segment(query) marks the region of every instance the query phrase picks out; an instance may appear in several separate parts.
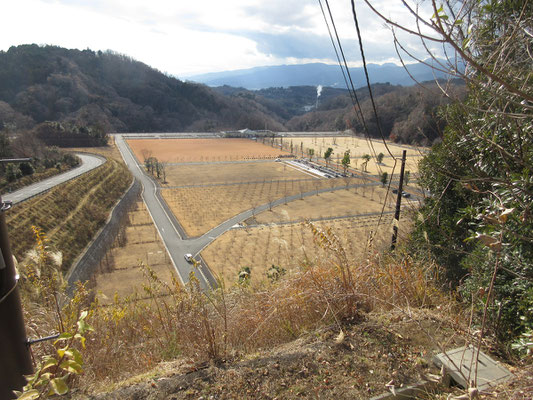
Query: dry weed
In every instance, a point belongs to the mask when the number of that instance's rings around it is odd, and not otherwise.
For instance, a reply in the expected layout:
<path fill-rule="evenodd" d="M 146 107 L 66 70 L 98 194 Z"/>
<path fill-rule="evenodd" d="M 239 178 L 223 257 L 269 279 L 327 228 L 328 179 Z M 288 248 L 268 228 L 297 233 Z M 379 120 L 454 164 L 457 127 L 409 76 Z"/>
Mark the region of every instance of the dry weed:
<path fill-rule="evenodd" d="M 402 254 L 382 256 L 370 252 L 366 262 L 353 264 L 335 235 L 309 224 L 317 243 L 330 255 L 317 262 L 306 262 L 296 271 L 275 281 L 253 286 L 242 285 L 229 289 L 220 281 L 219 288 L 209 293 L 202 292 L 193 274 L 189 284 L 184 287 L 175 280 L 172 285 L 160 280 L 149 267 L 143 267 L 146 278 L 144 291 L 125 299 L 116 298 L 112 304 L 103 306 L 95 302 L 91 305 L 88 321 L 95 331 L 89 335 L 83 355 L 85 363 L 85 376 L 74 384 L 85 390 L 108 390 L 114 382 L 148 371 L 162 361 L 182 357 L 190 359 L 197 363 L 226 361 L 242 354 L 284 343 L 321 327 L 335 325 L 341 331 L 358 320 L 367 311 L 407 307 L 432 307 L 444 301 L 433 282 L 434 277 L 433 266 L 421 266 Z M 65 324 L 71 324 L 89 299 L 88 293 L 81 286 L 75 298 L 62 307 L 60 312 Z M 34 305 L 31 324 L 38 325 L 51 318 L 54 309 Z M 50 324 L 47 330 L 33 331 L 38 335 L 53 333 L 58 324 Z"/>

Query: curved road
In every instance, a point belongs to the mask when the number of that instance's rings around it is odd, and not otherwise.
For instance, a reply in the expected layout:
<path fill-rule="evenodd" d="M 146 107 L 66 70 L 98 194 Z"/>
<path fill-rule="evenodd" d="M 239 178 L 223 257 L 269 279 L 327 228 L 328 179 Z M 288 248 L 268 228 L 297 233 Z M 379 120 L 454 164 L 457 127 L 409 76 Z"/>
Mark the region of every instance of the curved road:
<path fill-rule="evenodd" d="M 64 173 L 53 176 L 10 193 L 3 194 L 1 198 L 5 201 L 10 201 L 14 204 L 21 202 L 48 190 L 57 185 L 63 183 L 83 174 L 103 164 L 107 160 L 103 157 L 84 153 L 75 153 L 81 160 L 81 165 Z"/>

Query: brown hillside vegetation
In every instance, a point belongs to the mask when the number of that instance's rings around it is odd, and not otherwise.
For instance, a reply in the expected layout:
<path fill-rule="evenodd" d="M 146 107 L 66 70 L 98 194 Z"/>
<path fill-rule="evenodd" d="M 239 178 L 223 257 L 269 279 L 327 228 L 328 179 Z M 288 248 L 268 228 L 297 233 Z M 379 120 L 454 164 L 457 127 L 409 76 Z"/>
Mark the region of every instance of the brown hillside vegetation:
<path fill-rule="evenodd" d="M 449 346 L 460 345 L 464 339 L 454 333 L 454 320 L 446 320 L 431 312 L 417 312 L 416 321 L 401 312 L 393 312 L 369 314 L 357 320 L 357 324 L 347 323 L 343 325 L 343 338 L 339 341 L 339 331 L 337 325 L 331 325 L 310 333 L 304 333 L 301 338 L 268 350 L 264 349 L 226 364 L 196 366 L 185 360 L 163 364 L 149 376 L 148 381 L 88 398 L 97 400 L 143 398 L 148 399 L 186 399 L 197 398 L 230 399 L 244 398 L 253 399 L 314 399 L 318 398 L 365 399 L 390 391 L 389 387 L 399 388 L 409 383 L 415 383 L 421 378 L 431 373 L 438 374 L 438 370 L 430 365 L 429 358 L 432 353 L 439 351 L 437 343 L 445 343 Z"/>
<path fill-rule="evenodd" d="M 377 321 L 381 311 L 396 309 L 400 320 L 410 321 L 416 326 L 415 314 L 425 319 L 437 305 L 444 308 L 448 302 L 432 283 L 433 267 L 416 265 L 407 257 L 381 259 L 371 251 L 369 260 L 359 263 L 349 263 L 334 236 L 310 225 L 316 239 L 328 256 L 306 265 L 283 279 L 256 289 L 244 285 L 230 290 L 222 287 L 206 296 L 193 281 L 185 287 L 177 282 L 169 285 L 155 277 L 150 269 L 145 268 L 145 288 L 141 294 L 143 302 L 133 301 L 135 297 L 115 301 L 105 307 L 91 306 L 87 322 L 94 327 L 94 332 L 89 333 L 84 352 L 84 378 L 76 381 L 75 386 L 84 390 L 102 390 L 127 377 L 155 367 L 159 362 L 179 357 L 195 369 L 210 359 L 216 362 L 245 360 L 257 351 L 289 342 L 301 336 L 309 338 L 310 343 L 323 337 L 328 342 L 334 333 L 344 332 L 344 349 L 339 354 L 353 380 L 343 377 L 342 389 L 354 394 L 347 384 L 362 393 L 379 392 L 391 378 L 384 378 L 395 371 L 399 382 L 404 384 L 418 379 L 418 366 L 426 366 L 433 346 L 426 347 L 429 339 L 446 345 L 452 336 L 450 329 L 456 323 L 444 315 L 431 317 L 433 330 L 427 338 L 412 339 L 404 332 L 371 323 L 357 327 L 363 321 Z M 306 390 L 328 393 L 333 387 L 327 382 L 330 359 L 336 355 L 326 353 L 322 359 L 316 354 L 317 371 L 308 364 L 310 384 Z M 28 304 L 29 327 L 35 327 L 43 333 L 54 329 L 52 314 L 30 312 L 35 307 Z M 77 318 L 77 310 L 85 308 L 84 290 L 79 290 L 75 300 L 61 313 L 66 327 Z M 359 352 L 365 342 L 375 343 L 381 353 Z M 37 356 L 51 345 L 46 343 L 34 348 Z M 349 360 L 342 355 L 345 351 L 358 356 Z M 375 366 L 375 378 L 368 371 L 367 365 Z M 419 364 L 410 362 L 410 357 L 421 357 Z M 23 290 L 30 290 L 31 281 L 25 281 Z M 276 383 L 282 391 L 283 384 L 281 380 Z M 306 365 L 306 357 L 297 372 Z M 242 387 L 233 396 L 240 397 Z M 208 390 L 224 390 L 213 386 Z M 245 390 L 257 390 L 246 386 Z M 407 303 L 411 311 L 406 311 Z"/>
<path fill-rule="evenodd" d="M 231 99 L 219 94 L 205 86 L 178 80 L 131 58 L 111 51 L 72 50 L 54 46 L 40 46 L 34 45 L 11 46 L 8 51 L 0 51 L 0 122 L 17 128 L 30 127 L 45 121 L 59 121 L 84 126 L 98 126 L 109 132 L 185 131 L 198 131 L 247 128 L 262 129 L 266 123 L 274 130 L 284 130 L 280 117 L 260 103 L 246 98 Z"/>

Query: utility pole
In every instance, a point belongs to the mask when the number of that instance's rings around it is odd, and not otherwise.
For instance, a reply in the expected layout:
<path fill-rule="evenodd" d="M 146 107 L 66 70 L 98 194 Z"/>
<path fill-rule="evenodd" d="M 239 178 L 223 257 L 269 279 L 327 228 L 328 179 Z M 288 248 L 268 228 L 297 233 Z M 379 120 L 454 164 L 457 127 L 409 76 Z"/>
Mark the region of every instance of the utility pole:
<path fill-rule="evenodd" d="M 394 219 L 393 231 L 391 245 L 391 250 L 394 250 L 397 241 L 398 229 L 400 215 L 401 203 L 403 187 L 404 172 L 405 168 L 406 156 L 406 150 L 403 150 L 402 159 L 398 191 L 397 196 L 396 207 Z"/>
<path fill-rule="evenodd" d="M 5 212 L 11 208 L 11 202 L 3 202 L 0 195 L 0 400 L 16 398 L 12 390 L 21 390 L 26 383 L 24 376 L 32 373 L 33 369 L 29 346 L 27 340 L 22 310 L 22 306 L 18 288 L 18 276 L 15 268 L 8 235 Z M 0 160 L 0 162 L 19 162 L 30 161 L 30 158 L 18 159 Z"/>

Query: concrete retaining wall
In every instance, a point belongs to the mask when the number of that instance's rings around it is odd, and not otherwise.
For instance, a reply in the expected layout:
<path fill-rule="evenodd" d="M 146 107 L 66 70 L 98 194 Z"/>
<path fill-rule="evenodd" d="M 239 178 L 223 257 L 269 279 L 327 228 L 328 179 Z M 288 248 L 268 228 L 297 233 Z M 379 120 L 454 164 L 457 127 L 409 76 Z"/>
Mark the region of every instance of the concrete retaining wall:
<path fill-rule="evenodd" d="M 76 281 L 84 282 L 90 279 L 96 271 L 100 261 L 111 247 L 130 208 L 136 202 L 141 191 L 141 184 L 136 180 L 134 180 L 128 190 L 119 200 L 111 212 L 106 223 L 98 232 L 79 257 L 75 261 L 66 276 L 68 287 L 67 291 L 70 295 L 75 287 L 74 285 Z"/>

